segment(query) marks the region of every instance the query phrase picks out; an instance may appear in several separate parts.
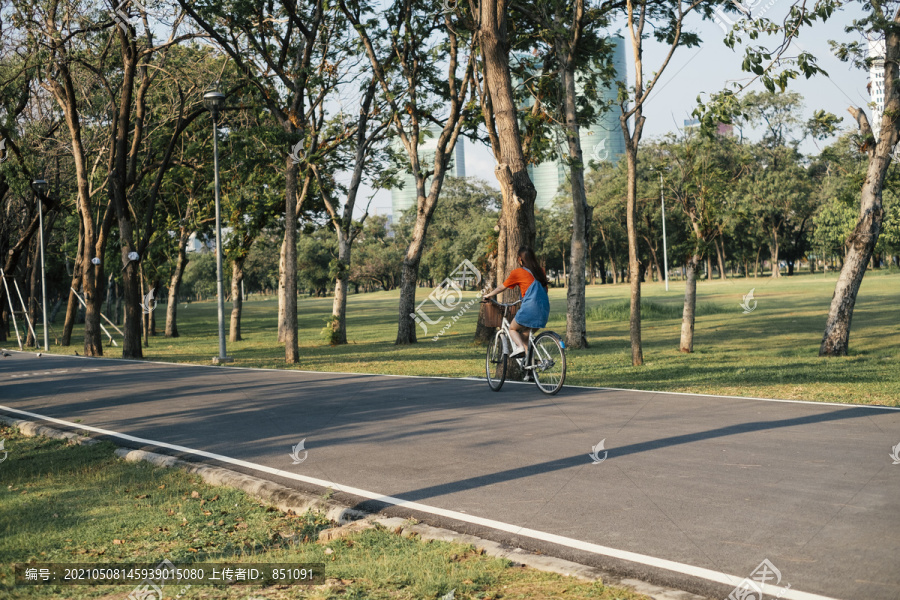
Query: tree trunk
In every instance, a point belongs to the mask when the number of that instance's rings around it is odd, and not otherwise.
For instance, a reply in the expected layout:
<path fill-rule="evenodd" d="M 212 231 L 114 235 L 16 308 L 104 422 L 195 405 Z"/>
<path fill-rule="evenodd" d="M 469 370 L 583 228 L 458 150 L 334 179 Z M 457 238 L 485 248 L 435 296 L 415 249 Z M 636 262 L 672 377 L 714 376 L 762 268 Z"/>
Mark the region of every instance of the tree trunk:
<path fill-rule="evenodd" d="M 650 251 L 651 264 L 657 275 L 658 281 L 663 281 L 664 277 L 662 272 L 662 268 L 659 262 L 656 247 L 652 244 L 650 239 L 646 236 L 642 236 L 645 240 Z M 651 274 L 648 272 L 646 279 L 651 279 Z M 648 221 L 649 226 L 649 218 Z"/>
<path fill-rule="evenodd" d="M 277 342 L 284 342 L 284 326 L 285 322 L 284 311 L 284 301 L 285 297 L 284 293 L 285 279 L 284 270 L 285 272 L 285 260 L 286 244 L 283 240 L 280 251 L 279 268 L 279 280 L 277 293 L 278 305 L 278 321 Z"/>
<path fill-rule="evenodd" d="M 866 268 L 882 229 L 884 214 L 882 198 L 884 179 L 891 162 L 892 150 L 898 141 L 898 126 L 895 115 L 900 111 L 900 97 L 896 88 L 898 76 L 898 59 L 900 55 L 900 32 L 896 30 L 886 32 L 885 86 L 886 104 L 881 126 L 881 137 L 873 149 L 868 149 L 869 159 L 867 172 L 861 192 L 860 216 L 853 231 L 847 240 L 844 263 L 835 288 L 818 356 L 846 356 L 849 351 L 849 336 L 855 302 Z M 871 129 L 864 112 L 859 109 L 851 109 L 859 125 L 860 131 L 864 138 L 871 135 Z"/>
<path fill-rule="evenodd" d="M 418 210 L 411 241 L 405 254 L 401 269 L 398 332 L 395 344 L 401 345 L 417 343 L 417 336 L 415 314 L 416 309 L 415 300 L 419 265 L 424 247 L 425 238 L 428 225 L 424 210 Z M 419 202 L 419 207 L 424 203 Z"/>
<path fill-rule="evenodd" d="M 288 155 L 286 163 L 285 222 L 283 288 L 284 300 L 279 329 L 282 331 L 285 348 L 285 363 L 292 364 L 299 362 L 297 307 L 297 216 L 296 212 L 297 200 L 297 166 Z"/>
<path fill-rule="evenodd" d="M 773 232 L 772 239 L 772 244 L 770 244 L 770 250 L 772 266 L 772 270 L 771 277 L 776 278 L 780 277 L 779 254 L 779 242 L 777 232 Z"/>
<path fill-rule="evenodd" d="M 165 335 L 165 337 L 175 338 L 179 336 L 177 325 L 177 307 L 180 285 L 188 261 L 186 253 L 187 236 L 182 233 L 179 240 L 175 269 L 170 282 L 168 294 Z"/>
<path fill-rule="evenodd" d="M 150 310 L 148 316 L 149 335 L 154 338 L 157 334 L 155 315 L 156 314 L 155 310 Z M 154 292 L 154 298 L 151 305 L 155 308 L 158 303 L 157 295 L 160 287 L 160 283 L 158 277 L 152 281 L 152 286 L 151 288 Z"/>
<path fill-rule="evenodd" d="M 638 240 L 636 228 L 637 162 L 637 147 L 626 134 L 627 195 L 626 200 L 627 234 L 629 251 L 630 307 L 630 320 L 629 325 L 633 366 L 643 365 L 641 330 L 641 287 L 640 264 L 638 254 Z"/>
<path fill-rule="evenodd" d="M 85 356 L 103 356 L 102 339 L 102 331 L 100 327 L 100 316 L 99 303 L 101 295 L 96 283 L 99 275 L 102 281 L 102 265 L 95 266 L 89 260 L 94 256 L 89 256 L 83 264 L 82 284 L 83 288 L 83 297 L 85 304 L 84 342 L 83 351 Z"/>
<path fill-rule="evenodd" d="M 108 318 L 112 313 L 114 293 L 114 274 L 110 274 L 108 278 L 107 284 L 106 297 L 106 314 Z"/>
<path fill-rule="evenodd" d="M 508 273 L 517 268 L 518 248 L 523 247 L 534 248 L 535 235 L 534 208 L 536 190 L 528 175 L 525 157 L 522 149 L 517 110 L 509 67 L 509 50 L 506 5 L 498 2 L 482 2 L 480 38 L 484 62 L 485 94 L 482 107 L 495 126 L 491 140 L 496 163 L 495 173 L 501 188 L 503 200 L 502 206 L 496 277 L 498 282 L 505 280 Z M 514 294 L 506 291 L 503 299 L 507 300 Z"/>
<path fill-rule="evenodd" d="M 337 345 L 347 344 L 346 323 L 346 309 L 351 259 L 351 242 L 344 234 L 338 234 L 338 259 L 339 271 L 335 280 L 335 286 L 332 311 L 332 322 L 331 345 Z"/>
<path fill-rule="evenodd" d="M 38 327 L 39 295 L 39 285 L 40 253 L 39 240 L 36 240 L 34 255 L 31 261 L 28 295 L 28 312 L 32 327 L 28 330 L 26 340 L 26 346 L 33 347 L 37 347 L 38 343 L 35 337 L 37 331 L 31 332 Z"/>
<path fill-rule="evenodd" d="M 495 246 L 487 255 L 485 263 L 486 267 L 483 274 L 483 279 L 481 283 L 482 289 L 491 290 L 497 287 L 496 273 L 497 251 Z M 489 327 L 484 324 L 485 304 L 480 305 L 474 340 L 477 345 L 486 345 L 492 340 L 497 328 Z"/>
<path fill-rule="evenodd" d="M 721 236 L 713 240 L 717 253 L 717 260 L 719 273 L 722 280 L 726 280 L 725 263 L 725 259 L 724 242 L 721 237 Z"/>
<path fill-rule="evenodd" d="M 231 286 L 232 306 L 229 335 L 229 340 L 233 342 L 242 341 L 241 332 L 241 321 L 243 297 L 241 291 L 241 284 L 243 280 L 243 265 L 246 257 L 235 257 L 232 262 L 232 275 Z"/>
<path fill-rule="evenodd" d="M 680 351 L 686 353 L 691 353 L 693 350 L 693 342 L 695 323 L 696 297 L 696 275 L 700 262 L 700 256 L 695 252 L 686 264 L 686 281 L 680 344 Z"/>
<path fill-rule="evenodd" d="M 569 348 L 585 348 L 589 346 L 586 336 L 586 322 L 585 277 L 587 250 L 586 236 L 588 215 L 589 211 L 585 193 L 583 158 L 576 106 L 577 99 L 576 92 L 574 57 L 570 51 L 568 41 L 557 37 L 556 52 L 560 65 L 560 73 L 565 93 L 564 113 L 565 119 L 565 131 L 568 147 L 573 208 L 573 228 L 570 251 L 570 265 L 567 292 L 566 343 Z"/>
<path fill-rule="evenodd" d="M 142 348 L 142 334 L 147 329 L 144 325 L 144 313 L 141 307 L 143 299 L 143 283 L 140 271 L 140 262 L 128 260 L 127 255 L 129 245 L 122 243 L 123 260 L 127 262 L 122 274 L 122 281 L 124 309 L 124 322 L 122 327 L 124 335 L 122 346 L 122 358 L 137 359 L 143 357 Z"/>

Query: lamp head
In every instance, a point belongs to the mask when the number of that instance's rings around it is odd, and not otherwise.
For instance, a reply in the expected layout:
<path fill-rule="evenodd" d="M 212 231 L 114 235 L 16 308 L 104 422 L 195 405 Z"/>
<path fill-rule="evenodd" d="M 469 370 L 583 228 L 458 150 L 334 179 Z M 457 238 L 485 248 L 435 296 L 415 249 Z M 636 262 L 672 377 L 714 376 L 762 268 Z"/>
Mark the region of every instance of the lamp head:
<path fill-rule="evenodd" d="M 32 190 L 39 194 L 44 195 L 49 189 L 50 185 L 46 180 L 42 179 L 33 180 L 31 184 Z"/>
<path fill-rule="evenodd" d="M 215 86 L 209 91 L 204 94 L 203 103 L 207 110 L 211 113 L 214 120 L 218 119 L 219 114 L 224 107 L 225 101 L 225 95 L 218 90 L 218 81 Z"/>

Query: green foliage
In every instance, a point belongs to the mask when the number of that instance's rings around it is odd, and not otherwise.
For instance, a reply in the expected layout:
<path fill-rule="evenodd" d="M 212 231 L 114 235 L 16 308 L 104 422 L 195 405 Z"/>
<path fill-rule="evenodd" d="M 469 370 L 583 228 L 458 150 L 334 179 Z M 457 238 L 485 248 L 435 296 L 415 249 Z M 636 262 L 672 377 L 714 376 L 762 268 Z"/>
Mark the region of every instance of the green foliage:
<path fill-rule="evenodd" d="M 469 260 L 477 265 L 488 253 L 490 244 L 495 234 L 494 229 L 499 215 L 500 193 L 484 181 L 458 178 L 447 178 L 441 193 L 441 199 L 436 208 L 426 238 L 426 248 L 420 264 L 420 278 L 427 280 L 434 280 L 436 284 L 448 275 L 464 260 Z M 416 214 L 410 209 L 399 221 L 398 238 L 405 240 L 411 236 Z"/>
<path fill-rule="evenodd" d="M 198 294 L 206 298 L 214 297 L 216 293 L 216 256 L 214 252 L 198 252 L 190 254 L 190 260 L 183 276 L 181 293 L 192 298 Z"/>

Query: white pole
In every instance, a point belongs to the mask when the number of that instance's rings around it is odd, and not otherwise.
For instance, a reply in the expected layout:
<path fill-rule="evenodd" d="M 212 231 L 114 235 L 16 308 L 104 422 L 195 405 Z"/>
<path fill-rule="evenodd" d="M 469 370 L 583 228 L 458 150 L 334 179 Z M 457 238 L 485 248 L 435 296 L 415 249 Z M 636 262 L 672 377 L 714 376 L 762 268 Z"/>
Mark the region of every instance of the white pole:
<path fill-rule="evenodd" d="M 231 361 L 226 352 L 226 343 L 224 329 L 224 305 L 223 272 L 222 262 L 223 256 L 220 209 L 220 190 L 217 141 L 217 116 L 213 112 L 213 139 L 214 161 L 215 216 L 216 252 L 217 276 L 217 303 L 219 347 L 219 356 L 214 358 L 214 365 Z"/>
<path fill-rule="evenodd" d="M 11 294 L 6 281 L 6 276 L 2 269 L 0 269 L 0 278 L 2 278 L 8 301 L 10 309 L 10 316 L 13 322 L 19 348 L 21 352 L 23 349 L 21 338 L 20 338 L 14 313 L 15 311 L 11 299 Z"/>
<path fill-rule="evenodd" d="M 113 337 L 104 326 L 100 323 L 101 330 L 107 335 L 110 341 L 114 346 L 118 347 L 118 345 Z M 71 288 L 76 297 L 85 309 L 86 311 L 86 305 L 84 301 L 73 288 Z M 100 312 L 100 316 L 107 320 L 118 332 L 124 336 L 121 331 L 114 325 Z"/>
<path fill-rule="evenodd" d="M 100 316 L 109 324 L 121 335 L 124 337 L 124 333 L 107 317 L 100 311 Z M 74 288 L 70 287 L 70 288 L 77 298 L 82 305 L 86 308 L 86 306 L 84 302 L 81 298 L 78 293 Z"/>
<path fill-rule="evenodd" d="M 43 325 L 44 333 L 44 347 L 45 353 L 49 351 L 47 314 L 46 291 L 45 275 L 44 242 L 42 215 L 42 203 L 39 198 L 38 200 L 40 231 L 41 270 L 42 298 Z"/>
<path fill-rule="evenodd" d="M 28 316 L 28 310 L 26 304 L 25 304 L 16 280 L 14 278 L 14 286 L 16 290 L 23 308 L 23 313 L 29 328 L 35 341 L 35 347 L 38 347 L 36 335 L 30 320 Z"/>
<path fill-rule="evenodd" d="M 662 212 L 662 222 L 664 250 L 665 286 L 666 291 L 669 291 L 668 269 L 667 254 L 666 229 L 664 195 L 663 178 L 662 172 L 659 173 L 660 179 L 660 188 Z"/>

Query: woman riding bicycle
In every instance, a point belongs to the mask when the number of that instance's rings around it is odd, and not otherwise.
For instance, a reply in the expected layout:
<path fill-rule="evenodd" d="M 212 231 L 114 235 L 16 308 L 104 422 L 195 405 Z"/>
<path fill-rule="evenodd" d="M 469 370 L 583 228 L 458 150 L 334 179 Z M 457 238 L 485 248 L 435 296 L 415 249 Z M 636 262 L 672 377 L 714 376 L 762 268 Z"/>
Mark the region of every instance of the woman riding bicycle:
<path fill-rule="evenodd" d="M 517 255 L 517 261 L 520 267 L 512 271 L 506 281 L 500 286 L 483 296 L 483 302 L 509 288 L 518 286 L 522 297 L 521 306 L 510 326 L 510 336 L 515 346 L 509 358 L 515 358 L 523 355 L 526 351 L 527 340 L 523 338 L 523 333 L 527 336 L 529 329 L 539 329 L 545 326 L 549 317 L 549 300 L 547 290 L 549 284 L 544 270 L 539 265 L 533 250 L 524 246 L 519 248 Z M 534 285 L 536 281 L 540 285 Z"/>

